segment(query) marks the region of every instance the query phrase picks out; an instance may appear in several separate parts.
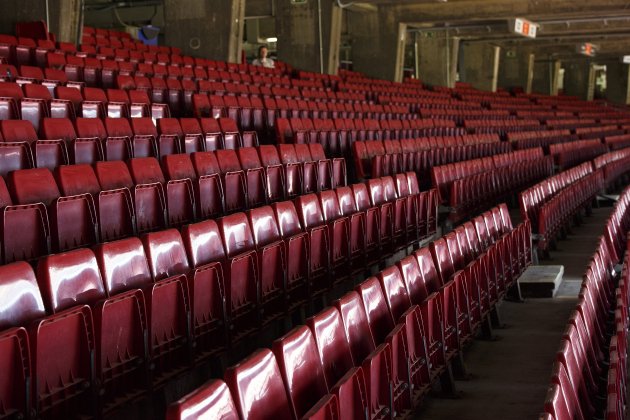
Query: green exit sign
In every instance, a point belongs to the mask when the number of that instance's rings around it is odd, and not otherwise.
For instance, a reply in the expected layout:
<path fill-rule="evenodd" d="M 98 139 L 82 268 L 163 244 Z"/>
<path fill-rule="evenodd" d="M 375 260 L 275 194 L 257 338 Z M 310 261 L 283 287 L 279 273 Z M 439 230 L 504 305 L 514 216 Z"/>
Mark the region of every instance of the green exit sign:
<path fill-rule="evenodd" d="M 291 3 L 294 4 L 306 4 L 308 0 L 291 0 Z"/>
<path fill-rule="evenodd" d="M 510 50 L 506 51 L 506 57 L 511 58 L 515 58 L 516 56 L 516 52 L 513 50 Z"/>

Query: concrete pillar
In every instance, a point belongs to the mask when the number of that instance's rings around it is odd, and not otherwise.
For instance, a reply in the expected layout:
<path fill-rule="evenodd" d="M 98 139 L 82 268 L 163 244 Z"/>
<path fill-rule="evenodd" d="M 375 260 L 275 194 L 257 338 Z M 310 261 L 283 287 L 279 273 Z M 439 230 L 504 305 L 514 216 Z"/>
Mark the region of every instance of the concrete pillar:
<path fill-rule="evenodd" d="M 498 86 L 507 89 L 514 87 L 520 87 L 527 93 L 531 93 L 532 89 L 534 69 L 535 57 L 530 50 L 521 48 L 503 50 L 500 55 Z"/>
<path fill-rule="evenodd" d="M 558 60 L 552 60 L 546 59 L 544 60 L 535 61 L 533 67 L 532 92 L 535 93 L 550 95 L 557 95 L 558 93 L 559 80 L 561 67 L 561 62 Z"/>
<path fill-rule="evenodd" d="M 619 61 L 606 63 L 606 98 L 612 102 L 619 104 L 626 105 L 630 104 L 630 66 Z"/>
<path fill-rule="evenodd" d="M 569 63 L 565 66 L 564 87 L 565 94 L 577 97 L 586 100 L 593 100 L 595 72 L 593 66 L 589 61 L 584 60 Z"/>
<path fill-rule="evenodd" d="M 454 87 L 457 73 L 460 41 L 459 37 L 452 37 L 446 32 L 442 31 L 440 32 L 422 32 L 418 34 L 417 41 L 417 46 L 419 79 L 430 85 Z"/>
<path fill-rule="evenodd" d="M 404 51 L 407 33 L 407 25 L 398 22 L 396 15 L 386 8 L 348 12 L 348 31 L 352 36 L 352 61 L 354 70 L 375 78 L 397 81 L 402 81 L 404 57 Z"/>
<path fill-rule="evenodd" d="M 240 63 L 242 46 L 245 0 L 164 0 L 165 32 L 165 41 L 167 45 L 181 48 L 183 54 L 212 59 Z"/>
<path fill-rule="evenodd" d="M 491 45 L 486 43 L 467 43 L 462 46 L 462 56 L 459 68 L 460 80 L 463 82 L 470 83 L 474 88 L 486 91 L 495 92 L 497 88 L 499 67 L 500 47 Z"/>
<path fill-rule="evenodd" d="M 294 4 L 289 0 L 277 0 L 276 28 L 278 41 L 277 46 L 279 60 L 286 62 L 298 69 L 314 72 L 322 72 L 330 74 L 336 74 L 339 64 L 339 52 L 342 23 L 342 9 L 334 2 L 327 0 L 310 0 L 304 3 Z"/>

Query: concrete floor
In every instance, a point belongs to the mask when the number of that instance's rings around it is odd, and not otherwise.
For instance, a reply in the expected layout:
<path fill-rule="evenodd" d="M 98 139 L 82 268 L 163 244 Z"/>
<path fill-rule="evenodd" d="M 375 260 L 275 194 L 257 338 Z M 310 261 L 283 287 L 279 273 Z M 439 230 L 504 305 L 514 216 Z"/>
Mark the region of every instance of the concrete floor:
<path fill-rule="evenodd" d="M 574 228 L 572 234 L 565 240 L 558 242 L 558 249 L 551 252 L 551 260 L 541 261 L 542 264 L 565 265 L 564 279 L 555 298 L 551 299 L 529 299 L 523 303 L 503 302 L 500 307 L 501 317 L 507 328 L 494 331 L 500 338 L 496 341 L 475 340 L 465 353 L 464 359 L 471 379 L 457 381 L 459 398 L 428 397 L 416 416 L 425 420 L 446 419 L 471 420 L 494 418 L 505 420 L 535 419 L 542 410 L 556 350 L 569 315 L 575 304 L 582 274 L 597 244 L 598 238 L 602 233 L 604 224 L 611 211 L 611 207 L 595 209 L 592 216 L 584 219 L 582 225 Z M 518 216 L 514 215 L 513 220 L 518 221 Z"/>

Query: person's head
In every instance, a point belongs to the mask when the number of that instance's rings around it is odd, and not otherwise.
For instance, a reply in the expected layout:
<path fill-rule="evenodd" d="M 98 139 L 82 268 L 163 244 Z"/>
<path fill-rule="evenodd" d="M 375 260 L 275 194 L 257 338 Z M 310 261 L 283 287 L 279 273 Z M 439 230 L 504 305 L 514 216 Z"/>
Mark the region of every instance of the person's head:
<path fill-rule="evenodd" d="M 264 46 L 260 46 L 258 50 L 258 58 L 263 59 L 267 57 L 268 51 L 267 47 L 263 45 Z"/>

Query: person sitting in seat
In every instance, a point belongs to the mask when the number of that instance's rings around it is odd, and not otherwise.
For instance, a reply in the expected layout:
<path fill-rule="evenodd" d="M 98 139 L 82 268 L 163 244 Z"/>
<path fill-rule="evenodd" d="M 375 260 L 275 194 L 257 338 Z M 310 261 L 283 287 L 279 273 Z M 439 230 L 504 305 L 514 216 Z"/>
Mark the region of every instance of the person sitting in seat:
<path fill-rule="evenodd" d="M 260 46 L 258 50 L 258 54 L 257 58 L 253 60 L 252 64 L 256 66 L 260 66 L 268 68 L 274 68 L 274 63 L 273 59 L 267 57 L 268 51 L 267 47 L 265 46 Z"/>

